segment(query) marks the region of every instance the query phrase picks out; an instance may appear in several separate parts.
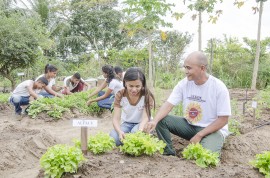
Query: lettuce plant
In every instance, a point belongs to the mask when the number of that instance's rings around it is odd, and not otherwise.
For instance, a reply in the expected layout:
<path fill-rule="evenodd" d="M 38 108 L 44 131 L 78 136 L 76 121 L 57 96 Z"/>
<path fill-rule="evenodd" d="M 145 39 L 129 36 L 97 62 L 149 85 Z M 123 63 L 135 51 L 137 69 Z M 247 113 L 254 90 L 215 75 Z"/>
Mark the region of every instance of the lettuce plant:
<path fill-rule="evenodd" d="M 99 154 L 110 151 L 111 150 L 116 147 L 114 139 L 107 134 L 102 132 L 100 132 L 94 136 L 90 136 L 88 140 L 88 150 L 94 153 L 95 154 Z"/>
<path fill-rule="evenodd" d="M 255 160 L 250 161 L 250 164 L 256 168 L 260 169 L 259 170 L 259 172 L 263 173 L 265 176 L 265 178 L 270 178 L 270 151 L 266 151 L 261 154 L 258 154 L 254 157 L 256 157 Z"/>
<path fill-rule="evenodd" d="M 89 137 L 87 145 L 88 145 L 88 150 L 95 154 L 99 154 L 107 152 L 112 150 L 116 147 L 114 139 L 107 134 L 103 132 L 100 132 L 93 136 L 91 136 Z M 80 148 L 81 146 L 81 141 L 77 139 L 74 139 L 72 140 L 76 147 Z"/>
<path fill-rule="evenodd" d="M 184 158 L 188 159 L 192 159 L 196 160 L 196 164 L 200 167 L 205 168 L 209 166 L 217 166 L 219 162 L 219 155 L 217 152 L 213 152 L 203 147 L 201 144 L 197 143 L 195 144 L 191 143 L 186 147 L 182 153 Z"/>
<path fill-rule="evenodd" d="M 78 170 L 78 165 L 85 160 L 85 159 L 80 149 L 76 147 L 71 147 L 66 145 L 58 144 L 60 145 L 56 145 L 49 148 L 48 149 L 46 153 L 41 156 L 40 163 L 41 167 L 45 170 L 45 178 L 50 178 L 48 177 L 55 178 L 59 178 L 61 177 L 63 173 L 74 173 Z"/>
<path fill-rule="evenodd" d="M 125 134 L 125 140 L 124 138 L 122 142 L 123 144 L 124 145 L 120 146 L 120 151 L 127 154 L 135 156 L 139 156 L 143 154 L 149 155 L 153 155 L 154 153 L 158 151 L 162 154 L 166 145 L 165 143 L 157 138 L 154 137 L 149 134 L 144 133 L 139 131 L 140 132 Z"/>

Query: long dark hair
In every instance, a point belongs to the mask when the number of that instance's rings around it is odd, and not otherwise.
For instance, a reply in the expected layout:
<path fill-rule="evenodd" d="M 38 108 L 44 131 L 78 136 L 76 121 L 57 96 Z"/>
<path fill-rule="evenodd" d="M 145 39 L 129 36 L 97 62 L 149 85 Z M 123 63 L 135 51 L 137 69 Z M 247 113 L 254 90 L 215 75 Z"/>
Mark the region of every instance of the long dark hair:
<path fill-rule="evenodd" d="M 147 114 L 147 115 L 150 119 L 151 115 L 151 110 L 149 101 L 150 97 L 153 99 L 154 103 L 154 110 L 155 108 L 155 100 L 154 96 L 150 90 L 147 87 L 145 76 L 140 68 L 136 67 L 130 67 L 126 72 L 124 76 L 123 83 L 123 84 L 126 90 L 127 89 L 125 85 L 126 82 L 129 81 L 140 80 L 142 83 L 142 92 L 141 94 L 145 96 L 144 103 L 145 101 L 145 106 Z"/>
<path fill-rule="evenodd" d="M 45 67 L 45 74 L 47 74 L 49 72 L 56 72 L 58 69 L 54 66 L 50 64 L 47 64 Z"/>
<path fill-rule="evenodd" d="M 107 77 L 106 82 L 109 83 L 116 77 L 113 66 L 109 65 L 105 65 L 102 67 L 102 71 L 107 74 Z"/>

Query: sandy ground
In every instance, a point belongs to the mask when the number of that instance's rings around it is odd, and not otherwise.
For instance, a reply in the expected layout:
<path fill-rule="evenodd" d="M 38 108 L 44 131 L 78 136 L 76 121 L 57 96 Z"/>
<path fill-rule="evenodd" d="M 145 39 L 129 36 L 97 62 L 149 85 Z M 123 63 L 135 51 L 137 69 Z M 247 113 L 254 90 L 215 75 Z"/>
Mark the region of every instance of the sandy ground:
<path fill-rule="evenodd" d="M 178 153 L 176 157 L 170 156 L 164 156 L 157 154 L 152 157 L 145 156 L 137 157 L 133 157 L 124 155 L 117 149 L 105 154 L 96 156 L 89 153 L 86 161 L 79 169 L 77 174 L 73 175 L 65 175 L 62 177 L 79 177 L 83 178 L 96 177 L 115 177 L 119 178 L 130 177 L 142 177 L 199 178 L 233 178 L 249 178 L 265 177 L 249 165 L 249 161 L 253 159 L 256 154 L 270 149 L 270 125 L 257 128 L 254 127 L 270 120 L 270 115 L 269 110 L 265 110 L 262 114 L 260 119 L 254 119 L 249 109 L 243 117 L 231 116 L 241 121 L 241 130 L 242 134 L 237 136 L 233 135 L 228 137 L 222 151 L 221 162 L 219 166 L 214 168 L 203 169 L 197 166 L 194 162 L 182 159 L 181 151 L 187 146 L 188 142 L 177 137 L 173 137 L 174 145 Z M 0 106 L 0 178 L 29 178 L 44 177 L 43 172 L 39 165 L 39 160 L 43 153 L 45 153 L 47 148 L 56 144 L 64 143 L 72 145 L 72 138 L 80 138 L 80 128 L 72 126 L 72 118 L 48 122 L 37 119 L 35 120 L 25 117 L 20 121 L 13 118 L 11 107 Z M 101 130 L 108 133 L 112 130 L 111 113 L 107 112 L 98 118 L 96 117 L 85 116 L 84 118 L 98 120 L 98 128 L 88 128 L 88 135 L 94 134 Z M 245 98 L 245 90 L 231 90 L 231 98 L 235 99 L 240 112 L 242 112 L 242 98 Z M 255 93 L 248 91 L 248 98 L 252 98 Z"/>

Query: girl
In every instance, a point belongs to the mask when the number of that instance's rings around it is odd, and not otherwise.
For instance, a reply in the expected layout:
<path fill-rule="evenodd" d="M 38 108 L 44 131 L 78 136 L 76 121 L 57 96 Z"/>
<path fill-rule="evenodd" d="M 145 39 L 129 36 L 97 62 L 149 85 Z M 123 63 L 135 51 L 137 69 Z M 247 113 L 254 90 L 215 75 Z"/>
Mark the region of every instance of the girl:
<path fill-rule="evenodd" d="M 118 66 L 115 66 L 114 69 L 115 72 L 118 77 L 122 80 L 123 80 L 124 73 L 122 68 Z"/>
<path fill-rule="evenodd" d="M 102 68 L 103 75 L 106 80 L 102 83 L 100 87 L 97 88 L 94 92 L 89 95 L 89 98 L 90 98 L 95 95 L 98 94 L 99 97 L 94 99 L 90 99 L 88 100 L 87 104 L 88 106 L 92 104 L 90 103 L 97 102 L 98 106 L 102 108 L 111 109 L 113 101 L 114 101 L 114 96 L 117 92 L 123 88 L 123 85 L 121 79 L 118 77 L 116 75 L 112 66 L 108 65 L 104 65 Z M 108 85 L 108 88 L 106 92 L 101 91 Z"/>
<path fill-rule="evenodd" d="M 41 95 L 48 98 L 51 98 L 55 96 L 62 97 L 62 95 L 56 92 L 60 90 L 56 88 L 55 83 L 55 78 L 57 74 L 57 70 L 58 70 L 55 66 L 48 64 L 45 66 L 45 74 L 43 74 L 38 77 L 37 77 L 36 81 L 41 77 L 45 77 L 49 82 L 49 84 L 45 87 L 44 88 L 42 91 L 40 91 L 39 95 Z"/>
<path fill-rule="evenodd" d="M 114 130 L 109 135 L 114 138 L 117 146 L 122 145 L 121 140 L 125 138 L 125 133 L 131 133 L 135 132 L 139 130 L 142 131 L 146 123 L 150 120 L 151 114 L 150 110 L 154 105 L 155 101 L 153 95 L 147 87 L 146 84 L 145 76 L 139 68 L 132 67 L 134 68 L 129 68 L 126 72 L 124 76 L 123 84 L 125 88 L 121 90 L 116 94 L 114 104 L 114 109 L 113 122 Z M 121 118 L 122 123 L 120 126 L 120 119 Z"/>

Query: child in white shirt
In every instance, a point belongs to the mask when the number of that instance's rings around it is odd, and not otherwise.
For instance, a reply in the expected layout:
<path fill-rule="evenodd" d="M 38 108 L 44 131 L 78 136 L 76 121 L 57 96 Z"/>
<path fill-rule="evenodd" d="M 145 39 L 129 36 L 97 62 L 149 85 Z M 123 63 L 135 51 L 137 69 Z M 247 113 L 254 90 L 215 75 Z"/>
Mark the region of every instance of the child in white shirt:
<path fill-rule="evenodd" d="M 114 130 L 109 135 L 114 138 L 117 146 L 122 145 L 121 140 L 125 138 L 125 133 L 135 132 L 139 130 L 142 131 L 146 123 L 150 120 L 151 114 L 150 110 L 154 105 L 154 96 L 147 87 L 146 84 L 145 76 L 139 68 L 132 67 L 127 70 L 125 74 L 123 82 L 125 88 L 121 90 L 116 94 L 114 102 L 114 107 L 113 122 Z M 120 119 L 122 123 L 120 125 Z"/>
<path fill-rule="evenodd" d="M 15 107 L 15 111 L 16 115 L 21 115 L 22 110 L 21 106 L 24 105 L 28 105 L 30 100 L 29 99 L 31 95 L 34 99 L 36 99 L 42 97 L 42 96 L 37 94 L 36 91 L 37 90 L 43 89 L 44 87 L 48 85 L 48 80 L 44 77 L 40 77 L 37 81 L 29 80 L 27 80 L 19 84 L 12 93 L 11 97 L 9 99 L 10 103 L 14 105 Z"/>

